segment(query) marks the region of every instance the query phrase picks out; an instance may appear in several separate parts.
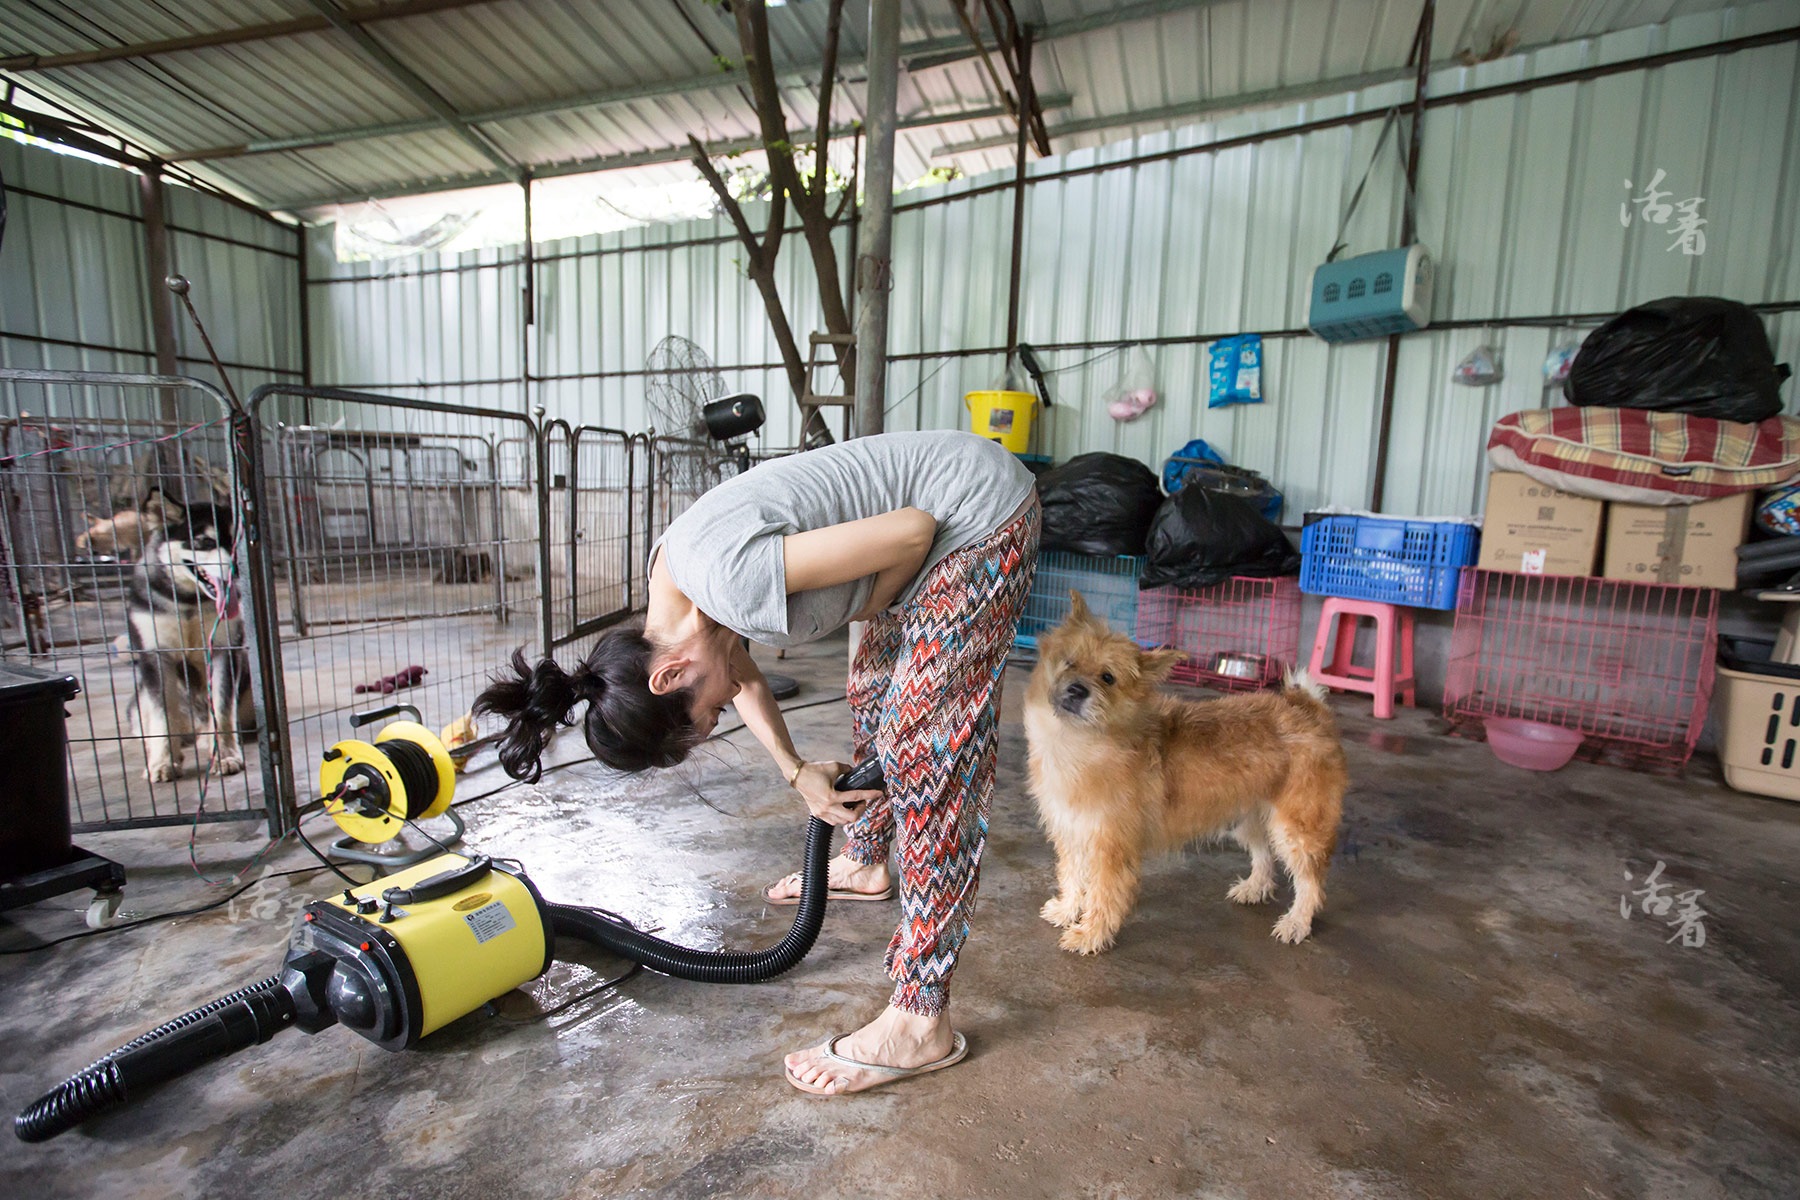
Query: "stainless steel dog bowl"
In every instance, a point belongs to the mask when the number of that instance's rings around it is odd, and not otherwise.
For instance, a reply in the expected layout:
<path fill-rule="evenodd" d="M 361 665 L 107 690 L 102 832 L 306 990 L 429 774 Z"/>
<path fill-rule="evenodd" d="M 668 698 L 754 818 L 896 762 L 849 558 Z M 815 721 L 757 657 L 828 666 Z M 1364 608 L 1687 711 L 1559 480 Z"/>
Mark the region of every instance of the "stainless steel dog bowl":
<path fill-rule="evenodd" d="M 1210 669 L 1216 675 L 1234 679 L 1256 679 L 1263 675 L 1267 661 L 1266 656 L 1241 652 L 1220 652 L 1213 658 Z"/>

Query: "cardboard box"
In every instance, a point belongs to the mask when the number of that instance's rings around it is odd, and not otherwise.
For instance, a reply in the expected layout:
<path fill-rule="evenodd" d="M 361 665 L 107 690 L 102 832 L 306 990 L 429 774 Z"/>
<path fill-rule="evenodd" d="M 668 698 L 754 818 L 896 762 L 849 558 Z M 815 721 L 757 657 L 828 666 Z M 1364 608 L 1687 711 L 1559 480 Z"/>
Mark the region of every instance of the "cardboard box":
<path fill-rule="evenodd" d="M 1610 502 L 1603 573 L 1608 579 L 1726 589 L 1736 588 L 1737 560 L 1735 550 L 1746 539 L 1755 493 L 1747 492 L 1693 505 L 1655 506 Z"/>
<path fill-rule="evenodd" d="M 1478 566 L 1482 569 L 1532 574 L 1593 575 L 1601 542 L 1605 502 L 1574 495 L 1541 483 L 1522 473 L 1496 472 L 1491 475 Z"/>

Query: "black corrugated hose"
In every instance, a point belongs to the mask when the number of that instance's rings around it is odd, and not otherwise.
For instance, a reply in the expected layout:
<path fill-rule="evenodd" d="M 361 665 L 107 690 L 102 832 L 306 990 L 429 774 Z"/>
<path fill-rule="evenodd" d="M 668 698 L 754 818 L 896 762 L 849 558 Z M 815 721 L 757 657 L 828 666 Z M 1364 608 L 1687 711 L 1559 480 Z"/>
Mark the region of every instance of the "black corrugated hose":
<path fill-rule="evenodd" d="M 93 1116 L 128 1100 L 134 1092 L 266 1039 L 293 1018 L 292 999 L 280 985 L 281 976 L 274 976 L 233 992 L 167 1022 L 121 1046 L 50 1091 L 15 1118 L 15 1133 L 22 1142 L 43 1142 L 78 1125 Z"/>
<path fill-rule="evenodd" d="M 811 950 L 822 925 L 828 892 L 827 878 L 833 827 L 816 817 L 809 819 L 803 862 L 801 899 L 793 926 L 777 945 L 757 953 L 708 952 L 686 948 L 650 935 L 580 907 L 548 904 L 555 934 L 594 944 L 660 973 L 687 980 L 715 983 L 751 983 L 773 978 L 794 966 Z"/>

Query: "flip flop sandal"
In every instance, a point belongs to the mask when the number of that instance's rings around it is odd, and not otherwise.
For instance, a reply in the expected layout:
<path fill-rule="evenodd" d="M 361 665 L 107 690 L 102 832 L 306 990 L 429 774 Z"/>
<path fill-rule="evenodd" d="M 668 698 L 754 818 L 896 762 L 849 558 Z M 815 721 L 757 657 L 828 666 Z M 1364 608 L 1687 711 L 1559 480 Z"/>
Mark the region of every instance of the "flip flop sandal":
<path fill-rule="evenodd" d="M 830 889 L 827 894 L 828 901 L 884 901 L 892 899 L 895 894 L 895 887 L 891 882 L 886 889 L 879 893 L 869 893 L 838 889 Z M 798 896 L 778 898 L 770 896 L 766 888 L 764 894 L 766 903 L 776 906 L 797 906 L 801 900 Z M 799 872 L 778 881 L 771 887 L 786 883 L 790 880 L 800 880 Z"/>
<path fill-rule="evenodd" d="M 954 1065 L 967 1056 L 967 1043 L 963 1034 L 959 1032 L 953 1035 L 953 1049 L 944 1058 L 917 1067 L 903 1068 L 864 1063 L 835 1053 L 834 1046 L 850 1034 L 840 1034 L 829 1039 L 819 1057 L 827 1061 L 875 1073 L 885 1077 L 856 1092 L 830 1092 L 811 1084 L 804 1083 L 795 1077 L 790 1069 L 784 1067 L 784 1074 L 791 1085 L 805 1093 L 832 1098 L 856 1094 L 908 1078 L 940 1070 Z"/>

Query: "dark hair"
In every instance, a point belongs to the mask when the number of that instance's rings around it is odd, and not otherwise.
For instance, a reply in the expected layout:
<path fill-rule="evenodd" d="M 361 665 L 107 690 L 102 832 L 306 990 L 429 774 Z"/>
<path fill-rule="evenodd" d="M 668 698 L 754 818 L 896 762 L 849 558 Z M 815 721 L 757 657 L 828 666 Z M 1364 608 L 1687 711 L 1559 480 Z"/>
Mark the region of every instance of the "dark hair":
<path fill-rule="evenodd" d="M 499 740 L 498 754 L 504 769 L 511 778 L 534 782 L 542 775 L 541 756 L 558 725 L 574 725 L 573 707 L 585 700 L 589 707 L 581 721 L 587 745 L 598 760 L 615 769 L 630 772 L 675 765 L 684 759 L 699 739 L 690 713 L 691 693 L 686 687 L 658 696 L 648 685 L 649 665 L 654 648 L 639 619 L 604 631 L 584 662 L 568 673 L 547 656 L 533 667 L 520 649 L 513 652 L 511 673 L 502 673 L 478 696 L 472 712 L 506 717 L 508 723 Z"/>

